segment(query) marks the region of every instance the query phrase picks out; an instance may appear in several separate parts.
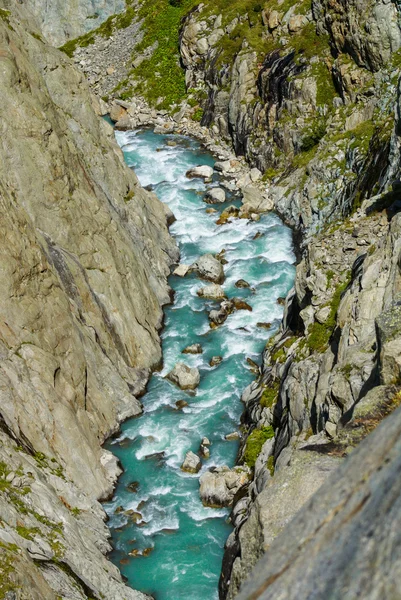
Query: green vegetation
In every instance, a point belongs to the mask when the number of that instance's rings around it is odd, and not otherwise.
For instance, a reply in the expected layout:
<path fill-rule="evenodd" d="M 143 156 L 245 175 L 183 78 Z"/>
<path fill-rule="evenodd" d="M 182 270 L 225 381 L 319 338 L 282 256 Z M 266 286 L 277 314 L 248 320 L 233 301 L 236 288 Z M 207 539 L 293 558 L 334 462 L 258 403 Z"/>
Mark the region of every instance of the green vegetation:
<path fill-rule="evenodd" d="M 303 152 L 307 152 L 316 146 L 324 136 L 326 132 L 326 121 L 322 119 L 314 120 L 311 126 L 307 127 L 307 134 L 303 136 L 301 149 Z"/>
<path fill-rule="evenodd" d="M 131 201 L 134 197 L 135 196 L 135 192 L 132 190 L 130 190 L 125 197 L 124 200 L 127 203 Z"/>
<path fill-rule="evenodd" d="M 297 338 L 298 337 L 294 336 L 289 338 L 282 344 L 280 346 L 271 356 L 272 361 L 276 363 L 284 363 L 287 357 L 287 353 L 285 351 L 285 350 L 291 347 L 297 339 Z"/>
<path fill-rule="evenodd" d="M 192 119 L 197 122 L 201 122 L 204 113 L 203 109 L 199 108 L 192 114 Z"/>
<path fill-rule="evenodd" d="M 62 466 L 58 464 L 56 459 L 47 457 L 43 452 L 37 452 L 34 454 L 34 458 L 40 468 L 45 469 L 49 469 L 52 473 L 52 474 L 65 479 L 64 471 Z M 53 466 L 49 464 L 49 460 L 53 465 Z"/>
<path fill-rule="evenodd" d="M 40 534 L 40 529 L 36 527 L 32 528 L 28 528 L 20 525 L 17 525 L 16 530 L 17 533 L 22 537 L 29 540 L 32 540 L 35 534 Z"/>
<path fill-rule="evenodd" d="M 179 33 L 181 20 L 196 3 L 194 0 L 154 0 L 151 5 L 144 3 L 139 10 L 138 15 L 140 19 L 144 19 L 143 29 L 145 33 L 142 41 L 135 51 L 135 55 L 142 52 L 157 42 L 158 46 L 150 58 L 145 60 L 129 73 L 140 81 L 135 93 L 140 93 L 153 105 L 157 104 L 159 108 L 169 108 L 172 104 L 180 102 L 186 95 L 185 76 L 179 61 Z M 162 97 L 162 101 L 158 102 Z"/>
<path fill-rule="evenodd" d="M 43 43 L 43 39 L 42 36 L 34 32 L 30 32 L 31 36 L 38 40 L 39 41 Z"/>
<path fill-rule="evenodd" d="M 353 365 L 351 364 L 347 364 L 341 368 L 341 371 L 348 380 L 350 376 L 353 368 Z"/>
<path fill-rule="evenodd" d="M 327 287 L 330 287 L 331 283 L 332 280 L 335 275 L 335 272 L 333 270 L 329 269 L 326 273 L 327 285 Z"/>
<path fill-rule="evenodd" d="M 4 9 L 0 9 L 0 18 L 3 20 L 9 25 L 9 18 L 11 13 L 10 12 L 10 11 Z"/>
<path fill-rule="evenodd" d="M 348 286 L 350 279 L 349 273 L 346 280 L 338 285 L 334 293 L 330 306 L 330 312 L 326 322 L 322 324 L 317 322 L 315 322 L 310 326 L 306 343 L 310 351 L 322 352 L 326 349 L 336 325 L 336 318 L 342 294 Z"/>
<path fill-rule="evenodd" d="M 271 476 L 274 477 L 275 467 L 274 457 L 272 456 L 271 455 L 268 459 L 266 466 L 269 471 Z"/>
<path fill-rule="evenodd" d="M 6 598 L 9 591 L 10 592 L 17 591 L 20 586 L 18 586 L 12 581 L 12 576 L 15 571 L 16 556 L 19 552 L 18 547 L 14 544 L 7 544 L 0 542 L 0 598 Z"/>
<path fill-rule="evenodd" d="M 244 461 L 250 468 L 254 468 L 257 459 L 265 442 L 270 439 L 274 438 L 274 432 L 273 427 L 269 426 L 270 427 L 263 427 L 260 429 L 256 429 L 249 435 L 247 439 L 246 444 L 244 455 Z"/>
<path fill-rule="evenodd" d="M 274 381 L 271 385 L 264 390 L 261 398 L 260 403 L 262 407 L 271 408 L 276 402 L 278 398 L 279 389 L 280 385 L 278 381 Z"/>

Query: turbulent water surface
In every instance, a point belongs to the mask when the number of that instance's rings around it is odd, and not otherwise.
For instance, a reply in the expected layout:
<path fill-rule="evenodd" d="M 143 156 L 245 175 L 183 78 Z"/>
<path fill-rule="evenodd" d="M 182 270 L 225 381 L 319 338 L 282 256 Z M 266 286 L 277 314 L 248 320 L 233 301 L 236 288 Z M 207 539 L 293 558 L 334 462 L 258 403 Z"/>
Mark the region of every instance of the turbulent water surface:
<path fill-rule="evenodd" d="M 214 330 L 210 329 L 207 312 L 217 304 L 198 297 L 196 293 L 203 283 L 193 275 L 182 279 L 172 276 L 169 282 L 175 292 L 175 303 L 166 309 L 163 336 L 164 370 L 153 375 L 143 400 L 145 415 L 126 422 L 118 439 L 109 444 L 109 448 L 119 457 L 125 470 L 120 480 L 113 501 L 107 504 L 115 549 L 111 558 L 121 569 L 132 587 L 151 594 L 158 600 L 212 600 L 218 597 L 217 588 L 225 540 L 232 529 L 227 520 L 230 511 L 202 507 L 198 494 L 200 474 L 215 465 L 234 465 L 238 443 L 225 441 L 225 435 L 238 429 L 241 410 L 240 394 L 253 377 L 245 360 L 249 357 L 258 362 L 267 337 L 277 329 L 283 311 L 276 300 L 286 294 L 293 283 L 294 273 L 291 233 L 274 214 L 264 215 L 258 223 L 239 219 L 222 226 L 215 225 L 218 215 L 205 213 L 207 206 L 202 199 L 206 187 L 202 180 L 190 180 L 185 177 L 187 169 L 199 164 L 214 164 L 213 156 L 201 150 L 198 144 L 186 138 L 175 137 L 176 147 L 167 146 L 168 136 L 159 136 L 149 132 L 118 132 L 117 137 L 129 166 L 134 167 L 142 186 L 152 184 L 159 197 L 170 206 L 177 219 L 170 229 L 180 247 L 182 263 L 190 264 L 201 255 L 226 250 L 225 281 L 226 295 L 244 297 L 254 311 L 239 311 L 229 316 L 225 324 Z M 195 395 L 188 395 L 166 380 L 165 376 L 179 359 L 201 370 L 201 383 Z M 191 476 L 179 470 L 188 449 L 197 453 L 202 436 L 207 436 L 212 443 L 210 460 L 204 460 L 201 473 Z M 182 349 L 195 342 L 203 346 L 202 355 L 182 355 Z M 234 282 L 242 278 L 250 283 L 252 289 L 237 289 Z M 223 356 L 223 363 L 213 368 L 208 365 L 214 355 Z M 258 322 L 272 322 L 271 331 L 256 326 Z M 175 409 L 177 400 L 184 400 L 189 404 L 181 410 Z M 137 491 L 129 491 L 126 486 L 133 482 L 138 482 Z M 217 207 L 219 211 L 236 200 L 232 197 L 228 203 Z"/>

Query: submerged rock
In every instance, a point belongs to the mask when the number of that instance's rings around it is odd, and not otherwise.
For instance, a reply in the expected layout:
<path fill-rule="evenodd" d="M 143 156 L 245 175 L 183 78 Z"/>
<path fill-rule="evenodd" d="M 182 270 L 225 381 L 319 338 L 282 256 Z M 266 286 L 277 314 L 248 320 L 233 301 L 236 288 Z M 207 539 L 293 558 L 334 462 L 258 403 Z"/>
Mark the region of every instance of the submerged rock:
<path fill-rule="evenodd" d="M 200 497 L 202 502 L 205 506 L 216 507 L 228 507 L 233 505 L 234 498 L 239 490 L 250 482 L 251 478 L 251 472 L 248 467 L 242 466 L 231 469 L 225 466 L 222 466 L 203 474 L 200 478 Z"/>
<path fill-rule="evenodd" d="M 132 493 L 136 493 L 138 490 L 139 486 L 139 482 L 137 481 L 133 481 L 127 485 L 127 490 Z"/>
<path fill-rule="evenodd" d="M 263 328 L 268 330 L 271 329 L 272 325 L 270 322 L 258 322 L 257 325 L 258 328 Z"/>
<path fill-rule="evenodd" d="M 197 272 L 200 277 L 218 284 L 223 283 L 224 279 L 224 270 L 222 264 L 211 254 L 206 254 L 199 258 L 196 262 L 192 264 L 191 269 Z"/>
<path fill-rule="evenodd" d="M 181 410 L 185 407 L 188 406 L 188 402 L 184 400 L 179 400 L 175 402 L 175 407 L 176 405 L 177 410 Z"/>
<path fill-rule="evenodd" d="M 201 344 L 197 343 L 186 347 L 182 352 L 184 354 L 201 354 L 203 351 Z"/>
<path fill-rule="evenodd" d="M 189 178 L 197 178 L 210 179 L 213 175 L 213 168 L 209 166 L 205 165 L 201 165 L 203 166 L 199 166 L 189 169 L 186 173 L 186 177 Z"/>
<path fill-rule="evenodd" d="M 167 375 L 167 378 L 174 383 L 184 390 L 193 390 L 197 388 L 200 382 L 200 375 L 199 371 L 196 367 L 190 368 L 185 364 L 180 362 L 175 365 L 173 370 Z"/>
<path fill-rule="evenodd" d="M 191 451 L 188 451 L 185 457 L 183 464 L 181 465 L 181 469 L 186 472 L 191 473 L 197 473 L 200 471 L 201 467 L 201 461 L 199 457 Z"/>
<path fill-rule="evenodd" d="M 242 279 L 239 279 L 235 284 L 236 287 L 239 288 L 249 288 L 250 286 L 250 284 L 246 281 Z"/>

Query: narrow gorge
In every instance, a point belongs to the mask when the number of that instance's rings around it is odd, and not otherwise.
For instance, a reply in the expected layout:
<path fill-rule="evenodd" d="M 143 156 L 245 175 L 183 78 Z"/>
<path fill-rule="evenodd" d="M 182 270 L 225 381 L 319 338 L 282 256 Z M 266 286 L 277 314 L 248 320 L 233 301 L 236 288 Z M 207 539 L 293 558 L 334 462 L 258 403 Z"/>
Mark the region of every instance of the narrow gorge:
<path fill-rule="evenodd" d="M 0 281 L 0 598 L 21 599 L 172 599 L 394 599 L 400 595 L 400 517 L 401 339 L 400 286 L 401 6 L 397 0 L 216 0 L 88 1 L 0 0 L 1 166 Z"/>

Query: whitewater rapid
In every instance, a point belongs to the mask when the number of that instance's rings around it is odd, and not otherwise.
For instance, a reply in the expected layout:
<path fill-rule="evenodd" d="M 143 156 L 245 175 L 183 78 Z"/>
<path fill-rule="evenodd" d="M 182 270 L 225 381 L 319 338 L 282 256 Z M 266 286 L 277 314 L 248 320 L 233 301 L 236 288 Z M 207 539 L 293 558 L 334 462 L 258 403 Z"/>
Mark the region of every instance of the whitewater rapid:
<path fill-rule="evenodd" d="M 220 327 L 211 331 L 207 313 L 218 305 L 214 302 L 197 297 L 197 290 L 205 284 L 193 274 L 184 278 L 170 277 L 170 284 L 174 291 L 174 303 L 165 310 L 165 326 L 162 334 L 163 354 L 163 370 L 153 375 L 143 400 L 144 414 L 125 423 L 118 438 L 107 446 L 121 460 L 124 470 L 113 499 L 106 506 L 112 532 L 114 549 L 111 558 L 120 568 L 132 587 L 151 594 L 158 600 L 213 600 L 218 598 L 217 587 L 225 541 L 231 530 L 228 520 L 229 510 L 204 508 L 199 499 L 199 475 L 213 466 L 234 465 L 239 443 L 225 440 L 226 434 L 239 430 L 239 422 L 242 409 L 240 397 L 244 388 L 253 378 L 246 358 L 258 362 L 266 341 L 278 328 L 283 310 L 276 300 L 286 295 L 293 284 L 295 272 L 291 233 L 274 213 L 263 215 L 258 223 L 239 218 L 221 226 L 215 224 L 219 214 L 207 214 L 203 196 L 207 185 L 201 180 L 185 178 L 188 169 L 199 164 L 213 165 L 215 160 L 194 141 L 176 136 L 162 136 L 147 132 L 117 132 L 116 136 L 129 166 L 133 167 L 142 185 L 152 187 L 161 200 L 168 204 L 177 219 L 169 229 L 179 244 L 182 263 L 190 264 L 203 254 L 225 252 L 226 261 L 224 289 L 228 297 L 242 297 L 252 306 L 252 311 L 237 311 Z M 199 368 L 202 382 L 194 396 L 181 391 L 164 378 L 179 360 Z M 198 452 L 200 441 L 205 436 L 211 440 L 211 459 L 203 460 L 201 472 L 195 476 L 180 470 L 186 451 Z M 201 343 L 204 353 L 197 355 L 183 355 L 181 350 L 193 343 Z M 216 208 L 220 211 L 230 204 L 238 204 L 240 200 L 234 196 Z M 250 289 L 237 289 L 234 283 L 243 278 L 250 284 Z M 216 367 L 209 367 L 212 356 L 223 356 L 223 362 Z M 184 399 L 188 405 L 178 411 L 175 403 Z M 126 487 L 133 482 L 139 483 L 134 493 Z M 256 326 L 259 322 L 271 324 L 271 330 Z M 177 146 L 166 145 L 172 138 Z M 216 173 L 214 185 L 220 181 Z"/>

